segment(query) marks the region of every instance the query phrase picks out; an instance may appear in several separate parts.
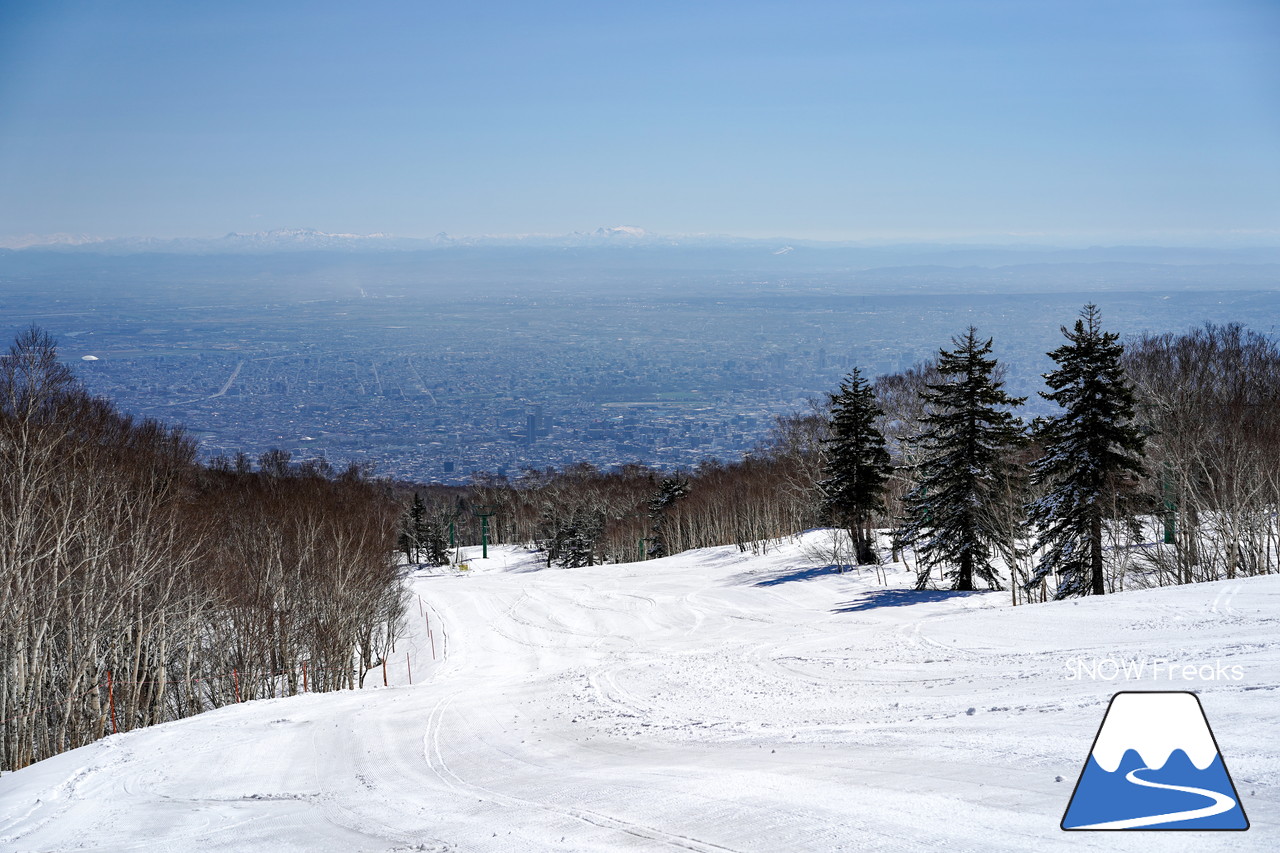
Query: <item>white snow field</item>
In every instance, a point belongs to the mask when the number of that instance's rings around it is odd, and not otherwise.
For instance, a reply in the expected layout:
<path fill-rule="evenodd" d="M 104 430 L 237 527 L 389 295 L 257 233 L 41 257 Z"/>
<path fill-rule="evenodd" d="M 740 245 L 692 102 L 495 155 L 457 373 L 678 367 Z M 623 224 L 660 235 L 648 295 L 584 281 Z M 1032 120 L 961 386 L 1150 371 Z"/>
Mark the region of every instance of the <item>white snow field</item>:
<path fill-rule="evenodd" d="M 538 556 L 504 546 L 466 572 L 444 569 L 414 577 L 410 639 L 398 644 L 386 689 L 378 669 L 365 690 L 249 702 L 166 725 L 114 736 L 0 778 L 0 851 L 548 851 L 1123 850 L 1280 850 L 1280 577 L 1257 578 L 1012 608 L 1007 593 L 915 593 L 902 566 L 891 569 L 884 587 L 870 571 L 840 575 L 818 569 L 796 541 L 757 556 L 719 547 L 647 562 L 576 569 L 541 569 Z M 1059 823 L 1113 692 L 1138 689 L 1197 690 L 1252 827 L 1246 832 L 1062 832 Z M 1156 679 L 1115 677 L 1113 664 L 1074 679 L 1076 660 L 1165 658 Z M 441 661 L 431 662 L 428 615 Z M 412 655 L 414 686 L 408 686 L 404 654 Z"/>

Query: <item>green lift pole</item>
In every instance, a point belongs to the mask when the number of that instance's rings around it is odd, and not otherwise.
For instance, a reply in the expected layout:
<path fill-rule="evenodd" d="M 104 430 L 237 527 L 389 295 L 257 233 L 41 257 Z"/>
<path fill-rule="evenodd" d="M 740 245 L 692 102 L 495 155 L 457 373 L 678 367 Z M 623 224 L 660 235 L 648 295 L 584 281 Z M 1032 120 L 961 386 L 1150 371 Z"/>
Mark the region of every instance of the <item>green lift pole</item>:
<path fill-rule="evenodd" d="M 475 513 L 481 520 L 482 546 L 482 559 L 487 559 L 487 549 L 489 541 L 489 518 L 496 514 L 496 508 L 489 506 L 480 506 L 475 509 Z"/>
<path fill-rule="evenodd" d="M 1176 544 L 1176 511 L 1177 507 L 1174 497 L 1173 487 L 1167 469 L 1161 480 L 1165 512 L 1164 517 L 1164 544 Z"/>

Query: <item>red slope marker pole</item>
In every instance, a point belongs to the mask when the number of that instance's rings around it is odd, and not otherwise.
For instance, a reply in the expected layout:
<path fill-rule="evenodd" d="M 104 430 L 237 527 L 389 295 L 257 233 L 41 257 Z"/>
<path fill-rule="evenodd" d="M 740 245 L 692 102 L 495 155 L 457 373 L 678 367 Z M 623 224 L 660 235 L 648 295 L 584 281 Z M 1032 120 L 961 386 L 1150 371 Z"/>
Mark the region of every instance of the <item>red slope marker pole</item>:
<path fill-rule="evenodd" d="M 386 659 L 384 655 L 382 663 L 382 667 L 384 680 L 384 687 L 389 685 L 388 684 L 387 670 Z"/>
<path fill-rule="evenodd" d="M 429 638 L 431 642 L 432 652 L 434 661 L 436 658 L 436 652 L 435 648 L 433 632 L 429 629 Z"/>
<path fill-rule="evenodd" d="M 302 662 L 303 682 L 304 693 L 308 692 L 307 661 Z"/>
<path fill-rule="evenodd" d="M 412 675 L 411 663 L 408 652 L 406 652 L 406 662 L 408 673 L 409 684 L 412 685 L 413 684 Z"/>

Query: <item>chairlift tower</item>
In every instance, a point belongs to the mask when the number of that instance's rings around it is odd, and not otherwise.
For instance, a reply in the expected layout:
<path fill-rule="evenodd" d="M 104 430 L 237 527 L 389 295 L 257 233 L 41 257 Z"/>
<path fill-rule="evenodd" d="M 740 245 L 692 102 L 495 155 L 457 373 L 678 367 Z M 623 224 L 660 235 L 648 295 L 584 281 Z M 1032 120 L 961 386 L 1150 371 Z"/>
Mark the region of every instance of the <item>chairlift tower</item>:
<path fill-rule="evenodd" d="M 497 514 L 497 508 L 489 505 L 481 505 L 473 509 L 474 514 L 481 519 L 482 547 L 482 559 L 487 559 L 487 549 L 489 541 L 489 518 Z"/>

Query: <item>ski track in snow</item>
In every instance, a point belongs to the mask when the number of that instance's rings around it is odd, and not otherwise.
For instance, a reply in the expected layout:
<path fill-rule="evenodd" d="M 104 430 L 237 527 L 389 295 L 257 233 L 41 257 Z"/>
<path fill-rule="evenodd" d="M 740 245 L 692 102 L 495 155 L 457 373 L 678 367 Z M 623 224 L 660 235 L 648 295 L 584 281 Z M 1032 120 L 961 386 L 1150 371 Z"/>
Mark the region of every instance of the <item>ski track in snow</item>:
<path fill-rule="evenodd" d="M 829 851 L 862 849 L 989 851 L 1067 848 L 1161 850 L 1276 849 L 1280 810 L 1280 713 L 1273 704 L 1280 665 L 1280 577 L 1128 593 L 1103 599 L 1009 608 L 1007 593 L 916 596 L 913 574 L 894 566 L 882 588 L 872 572 L 814 573 L 799 543 L 784 543 L 761 557 L 722 547 L 637 564 L 539 570 L 540 555 L 497 546 L 487 561 L 470 556 L 471 571 L 431 570 L 413 576 L 404 637 L 388 660 L 389 689 L 375 668 L 363 690 L 250 702 L 155 728 L 117 735 L 0 778 L 0 850 L 403 851 Z M 1111 694 L 1122 689 L 1198 689 L 1253 824 L 1248 833 L 1065 834 L 1057 827 Z M 1068 680 L 1069 659 L 1145 654 L 1196 663 L 1220 659 L 1245 669 L 1240 683 Z"/>

